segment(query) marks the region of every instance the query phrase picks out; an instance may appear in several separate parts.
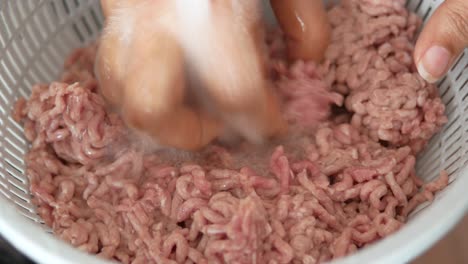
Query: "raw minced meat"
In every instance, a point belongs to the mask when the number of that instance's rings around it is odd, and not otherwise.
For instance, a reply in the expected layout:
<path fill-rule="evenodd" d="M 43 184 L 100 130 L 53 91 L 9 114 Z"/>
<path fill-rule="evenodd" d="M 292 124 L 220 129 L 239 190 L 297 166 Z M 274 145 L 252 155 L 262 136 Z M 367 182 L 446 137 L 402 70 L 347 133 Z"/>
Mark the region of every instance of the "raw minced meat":
<path fill-rule="evenodd" d="M 328 85 L 332 86 L 333 90 L 347 96 L 345 101 L 346 109 L 351 112 L 352 116 L 351 124 L 376 141 L 380 140 L 388 143 L 393 146 L 410 146 L 414 153 L 418 153 L 447 120 L 444 114 L 444 106 L 437 93 L 436 87 L 424 81 L 416 72 L 412 57 L 414 38 L 417 30 L 421 24 L 421 19 L 404 8 L 404 1 L 375 0 L 345 0 L 329 11 L 329 17 L 332 27 L 332 42 L 326 53 L 326 60 L 321 66 L 321 71 Z"/>
<path fill-rule="evenodd" d="M 443 106 L 434 86 L 427 84 L 415 72 L 411 59 L 413 35 L 419 24 L 419 18 L 404 9 L 404 1 L 383 0 L 371 1 L 344 0 L 329 11 L 333 32 L 333 40 L 323 65 L 300 61 L 288 66 L 284 58 L 284 44 L 280 33 L 270 34 L 267 41 L 270 57 L 269 65 L 272 81 L 283 102 L 283 113 L 296 133 L 272 147 L 239 146 L 235 149 L 213 144 L 198 154 L 148 152 L 131 143 L 131 135 L 118 115 L 108 111 L 98 91 L 93 69 L 96 46 L 78 49 L 66 61 L 64 74 L 59 82 L 34 86 L 29 100 L 19 100 L 15 107 L 14 118 L 23 122 L 25 136 L 33 144 L 25 158 L 33 201 L 40 216 L 56 235 L 81 250 L 124 263 L 319 263 L 350 254 L 398 230 L 417 205 L 433 199 L 434 194 L 448 184 L 448 175 L 444 171 L 435 182 L 425 183 L 417 177 L 415 169 L 416 155 L 446 120 Z M 346 107 L 330 112 L 330 104 Z"/>

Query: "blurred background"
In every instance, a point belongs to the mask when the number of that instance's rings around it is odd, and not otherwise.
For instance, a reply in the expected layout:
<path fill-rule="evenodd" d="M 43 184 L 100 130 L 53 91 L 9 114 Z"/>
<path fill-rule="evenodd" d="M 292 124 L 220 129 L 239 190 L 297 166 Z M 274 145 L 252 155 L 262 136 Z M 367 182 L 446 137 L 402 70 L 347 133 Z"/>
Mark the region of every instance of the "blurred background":
<path fill-rule="evenodd" d="M 468 263 L 468 215 L 466 215 L 462 221 L 462 222 L 445 237 L 440 241 L 432 248 L 423 255 L 413 262 L 412 264 L 438 264 L 442 263 L 447 264 L 457 264 Z"/>

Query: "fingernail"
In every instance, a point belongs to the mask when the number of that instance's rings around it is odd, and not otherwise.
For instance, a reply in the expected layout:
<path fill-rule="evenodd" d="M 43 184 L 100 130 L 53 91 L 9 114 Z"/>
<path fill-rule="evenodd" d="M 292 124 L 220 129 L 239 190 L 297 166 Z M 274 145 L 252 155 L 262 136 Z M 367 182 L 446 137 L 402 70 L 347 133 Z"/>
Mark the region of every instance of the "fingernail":
<path fill-rule="evenodd" d="M 448 69 L 451 58 L 451 53 L 445 48 L 441 46 L 433 46 L 427 50 L 423 57 L 419 62 L 417 66 L 418 71 L 422 78 L 431 83 L 433 83 L 440 79 L 445 73 Z"/>

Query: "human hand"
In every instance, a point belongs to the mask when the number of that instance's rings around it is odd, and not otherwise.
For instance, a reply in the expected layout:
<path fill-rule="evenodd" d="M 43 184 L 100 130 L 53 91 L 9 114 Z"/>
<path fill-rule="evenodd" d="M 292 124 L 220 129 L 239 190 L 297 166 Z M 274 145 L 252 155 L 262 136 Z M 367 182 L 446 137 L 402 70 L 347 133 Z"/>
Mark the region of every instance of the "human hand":
<path fill-rule="evenodd" d="M 315 0 L 270 0 L 273 9 L 280 26 L 287 38 L 286 42 L 288 49 L 289 56 L 291 60 L 313 60 L 318 62 L 322 60 L 330 41 L 331 28 L 328 21 L 327 14 L 323 1 Z"/>
<path fill-rule="evenodd" d="M 429 82 L 435 82 L 444 76 L 456 59 L 468 45 L 468 1 L 464 0 L 447 0 L 441 4 L 431 17 L 421 33 L 415 47 L 414 58 L 420 75 Z"/>
<path fill-rule="evenodd" d="M 241 2 L 236 0 L 228 1 L 197 1 L 196 5 L 190 1 L 101 0 L 106 21 L 97 57 L 96 73 L 103 95 L 111 105 L 120 110 L 124 119 L 129 126 L 155 139 L 159 144 L 183 149 L 194 150 L 204 146 L 227 130 L 234 130 L 251 141 L 258 142 L 264 138 L 276 135 L 284 131 L 286 126 L 281 116 L 277 99 L 267 84 L 262 57 L 261 13 L 258 1 Z M 318 49 L 310 49 L 306 42 L 314 39 L 316 26 L 310 17 L 300 15 L 306 25 L 298 32 L 296 14 L 292 11 L 298 7 L 313 9 L 317 6 L 304 3 L 321 1 L 295 0 L 289 5 L 272 0 L 277 15 L 291 42 L 289 49 L 292 58 L 319 59 L 326 46 L 317 44 Z M 196 81 L 187 81 L 187 71 L 192 79 L 195 75 Z M 324 15 L 320 19 L 326 21 L 325 10 L 319 5 Z M 206 105 L 213 106 L 207 110 Z M 280 10 L 281 5 L 285 11 Z"/>

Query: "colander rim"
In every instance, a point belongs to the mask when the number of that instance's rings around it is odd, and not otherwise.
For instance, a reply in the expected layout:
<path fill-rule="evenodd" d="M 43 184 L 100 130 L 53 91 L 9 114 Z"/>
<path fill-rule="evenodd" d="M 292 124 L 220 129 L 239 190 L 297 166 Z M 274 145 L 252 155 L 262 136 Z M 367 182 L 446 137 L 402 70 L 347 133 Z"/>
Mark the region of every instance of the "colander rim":
<path fill-rule="evenodd" d="M 394 234 L 375 243 L 347 257 L 333 261 L 332 264 L 376 263 L 377 258 L 379 264 L 386 264 L 405 263 L 421 254 L 450 230 L 462 219 L 468 208 L 468 196 L 465 189 L 468 184 L 468 165 L 460 171 L 456 180 L 450 185 L 450 189 L 436 202 L 425 208 L 421 213 L 409 222 L 400 230 Z M 79 263 L 100 264 L 113 263 L 110 261 L 100 259 L 79 250 L 53 236 L 48 234 L 38 225 L 20 214 L 16 208 L 0 195 L 0 234 L 16 248 L 34 261 L 41 263 L 53 263 L 72 264 Z"/>

